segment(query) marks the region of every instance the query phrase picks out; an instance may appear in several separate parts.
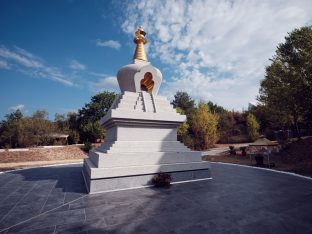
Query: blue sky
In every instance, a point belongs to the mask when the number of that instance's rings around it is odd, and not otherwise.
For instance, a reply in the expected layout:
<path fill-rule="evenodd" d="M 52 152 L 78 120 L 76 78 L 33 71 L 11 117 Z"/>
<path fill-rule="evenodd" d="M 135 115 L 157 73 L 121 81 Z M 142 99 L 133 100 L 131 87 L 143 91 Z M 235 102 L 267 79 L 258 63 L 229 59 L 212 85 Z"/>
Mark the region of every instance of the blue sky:
<path fill-rule="evenodd" d="M 259 88 L 259 83 L 264 74 L 264 68 L 274 53 L 277 44 L 282 41 L 285 35 L 297 27 L 312 24 L 312 1 L 307 1 L 159 1 L 73 1 L 28 1 L 2 0 L 0 6 L 0 118 L 19 107 L 27 116 L 38 109 L 48 110 L 50 119 L 54 119 L 54 114 L 77 110 L 90 100 L 91 96 L 103 90 L 119 91 L 115 75 L 119 68 L 132 62 L 132 58 L 135 47 L 133 43 L 133 35 L 137 26 L 142 25 L 148 34 L 149 43 L 147 47 L 149 61 L 161 70 L 165 79 L 159 93 L 171 99 L 177 90 L 187 91 L 195 100 L 211 100 L 229 109 L 241 110 L 247 107 L 249 102 L 254 102 Z"/>

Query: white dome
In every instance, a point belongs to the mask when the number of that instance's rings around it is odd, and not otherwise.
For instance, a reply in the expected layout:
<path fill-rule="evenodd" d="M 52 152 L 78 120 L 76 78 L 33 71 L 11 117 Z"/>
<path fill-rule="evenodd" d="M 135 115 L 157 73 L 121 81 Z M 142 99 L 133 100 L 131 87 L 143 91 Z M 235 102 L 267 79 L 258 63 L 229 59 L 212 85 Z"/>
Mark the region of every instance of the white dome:
<path fill-rule="evenodd" d="M 162 75 L 160 71 L 149 63 L 149 62 L 140 61 L 136 60 L 135 63 L 127 65 L 123 67 L 119 70 L 117 74 L 117 78 L 119 85 L 120 89 L 122 93 L 126 91 L 135 92 L 141 92 L 142 90 L 145 86 L 144 87 L 144 82 L 146 78 L 146 75 L 150 75 L 149 76 L 150 81 L 148 81 L 151 85 L 147 88 L 151 88 L 149 90 L 153 95 L 157 95 L 158 92 L 162 81 Z"/>

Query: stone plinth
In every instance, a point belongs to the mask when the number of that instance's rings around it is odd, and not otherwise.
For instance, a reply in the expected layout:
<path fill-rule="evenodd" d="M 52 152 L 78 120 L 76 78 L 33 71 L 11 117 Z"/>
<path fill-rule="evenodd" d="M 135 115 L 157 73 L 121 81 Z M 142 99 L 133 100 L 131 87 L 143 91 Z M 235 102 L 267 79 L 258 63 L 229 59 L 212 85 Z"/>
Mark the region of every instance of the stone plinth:
<path fill-rule="evenodd" d="M 192 151 L 181 143 L 177 141 L 177 127 L 186 120 L 186 116 L 178 114 L 165 97 L 157 96 L 143 91 L 141 92 L 125 92 L 121 95 L 117 96 L 111 108 L 105 116 L 101 119 L 101 123 L 107 132 L 107 137 L 105 143 L 95 150 L 89 153 L 89 158 L 85 159 L 83 172 L 85 179 L 88 191 L 92 193 L 133 188 L 147 186 L 151 185 L 151 180 L 157 173 L 164 172 L 171 174 L 173 182 L 179 182 L 204 179 L 210 178 L 210 171 L 209 163 L 202 161 L 200 152 Z"/>

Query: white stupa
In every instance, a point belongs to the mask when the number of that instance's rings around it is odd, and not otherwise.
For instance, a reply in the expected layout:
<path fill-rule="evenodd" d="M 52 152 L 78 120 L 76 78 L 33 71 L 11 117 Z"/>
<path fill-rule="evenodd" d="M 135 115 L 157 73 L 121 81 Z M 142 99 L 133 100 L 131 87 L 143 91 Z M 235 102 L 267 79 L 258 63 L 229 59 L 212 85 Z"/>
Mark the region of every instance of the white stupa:
<path fill-rule="evenodd" d="M 106 136 L 105 143 L 95 150 L 90 152 L 88 158 L 84 160 L 83 173 L 87 189 L 91 193 L 119 190 L 142 187 L 151 185 L 151 179 L 160 172 L 169 173 L 172 178 L 172 182 L 185 182 L 201 180 L 210 178 L 210 162 L 202 161 L 200 152 L 192 151 L 177 140 L 177 127 L 186 120 L 186 116 L 177 113 L 166 97 L 157 96 L 162 80 L 162 73 L 148 62 L 144 49 L 144 44 L 148 42 L 145 37 L 146 34 L 140 26 L 135 35 L 134 41 L 137 45 L 132 64 L 126 65 L 119 70 L 117 76 L 118 82 L 122 93 L 116 97 L 110 109 L 107 113 L 101 120 L 101 124 L 106 130 Z"/>

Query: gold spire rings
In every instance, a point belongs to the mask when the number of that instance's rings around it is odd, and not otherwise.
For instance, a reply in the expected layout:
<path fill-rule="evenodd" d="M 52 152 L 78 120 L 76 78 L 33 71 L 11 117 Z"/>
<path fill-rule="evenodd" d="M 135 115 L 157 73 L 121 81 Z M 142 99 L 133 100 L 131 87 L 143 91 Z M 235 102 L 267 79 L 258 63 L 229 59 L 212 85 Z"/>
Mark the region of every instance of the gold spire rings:
<path fill-rule="evenodd" d="M 141 26 L 140 26 L 136 32 L 135 31 L 135 35 L 134 42 L 137 44 L 133 58 L 134 60 L 138 59 L 139 60 L 148 61 L 147 58 L 144 47 L 144 45 L 148 42 L 146 38 L 145 37 L 146 33 Z"/>

